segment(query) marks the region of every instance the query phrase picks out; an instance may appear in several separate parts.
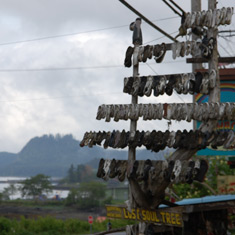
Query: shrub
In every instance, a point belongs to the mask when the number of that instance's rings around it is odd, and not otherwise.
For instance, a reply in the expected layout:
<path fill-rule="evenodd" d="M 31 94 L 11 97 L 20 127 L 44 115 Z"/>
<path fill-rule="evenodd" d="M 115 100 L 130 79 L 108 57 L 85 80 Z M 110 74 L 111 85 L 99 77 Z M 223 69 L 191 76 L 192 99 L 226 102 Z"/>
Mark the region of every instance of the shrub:
<path fill-rule="evenodd" d="M 82 221 L 75 219 L 69 219 L 64 221 L 49 216 L 47 217 L 40 217 L 37 219 L 27 219 L 21 216 L 20 220 L 14 220 L 16 219 L 11 220 L 0 216 L 0 234 L 3 235 L 15 234 L 20 235 L 38 235 L 36 234 L 45 235 L 56 235 L 85 234 L 89 234 L 90 230 L 90 224 L 86 221 Z M 92 231 L 97 232 L 106 231 L 107 227 L 108 220 L 106 220 L 101 223 L 95 221 L 92 226 Z M 134 221 L 123 220 L 119 220 L 111 219 L 112 228 L 118 228 L 126 226 L 128 224 L 133 224 L 136 222 Z"/>

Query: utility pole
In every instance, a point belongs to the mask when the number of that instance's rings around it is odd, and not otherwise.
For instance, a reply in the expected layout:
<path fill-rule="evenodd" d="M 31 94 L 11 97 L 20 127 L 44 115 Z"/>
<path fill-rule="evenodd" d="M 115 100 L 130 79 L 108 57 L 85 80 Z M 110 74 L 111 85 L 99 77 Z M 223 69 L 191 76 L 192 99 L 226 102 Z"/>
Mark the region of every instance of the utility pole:
<path fill-rule="evenodd" d="M 212 57 L 208 64 L 209 70 L 210 72 L 213 68 L 216 72 L 216 85 L 214 89 L 212 90 L 211 91 L 209 97 L 209 102 L 220 102 L 220 79 L 218 67 L 218 59 L 217 42 L 218 27 L 213 27 L 208 29 L 208 38 L 210 38 L 212 37 L 216 39 L 215 42 L 213 49 Z M 208 9 L 212 9 L 212 10 L 216 9 L 217 1 L 215 0 L 209 0 L 208 3 Z"/>
<path fill-rule="evenodd" d="M 201 11 L 201 0 L 191 0 L 191 12 Z M 195 72 L 196 69 L 201 69 L 202 67 L 201 63 L 193 63 L 192 66 L 192 72 Z M 199 38 L 200 38 L 200 37 L 193 33 L 192 34 L 192 40 L 196 40 L 195 41 Z"/>
<path fill-rule="evenodd" d="M 137 18 L 134 24 L 132 22 L 133 26 L 133 42 L 134 46 L 133 57 L 133 78 L 136 79 L 139 75 L 139 60 L 138 62 L 139 47 L 142 43 L 142 38 L 141 23 L 141 19 L 139 18 Z M 129 164 L 132 164 L 136 159 L 136 148 L 132 146 L 129 146 L 128 149 L 128 160 Z M 137 120 L 130 120 L 130 135 L 135 134 L 137 129 Z M 129 206 L 128 206 L 130 210 L 130 206 L 131 204 L 133 207 L 135 201 L 132 194 L 134 192 L 133 191 L 130 184 L 129 185 L 129 191 L 128 196 L 130 205 Z M 138 96 L 137 94 L 131 96 L 131 104 L 133 105 L 137 105 L 138 103 Z"/>
<path fill-rule="evenodd" d="M 201 11 L 201 0 L 191 0 L 191 12 Z M 202 64 L 200 63 L 192 63 L 192 70 L 193 74 L 197 69 L 202 69 Z M 199 38 L 200 38 L 200 37 L 193 33 L 192 34 L 192 40 L 195 41 Z M 196 122 L 194 119 L 193 124 L 193 130 L 196 130 L 197 126 L 196 127 Z M 195 97 L 193 94 L 193 103 L 195 103 Z"/>
<path fill-rule="evenodd" d="M 209 38 L 213 37 L 215 40 L 213 47 L 213 49 L 212 56 L 208 62 L 208 70 L 209 74 L 212 70 L 215 70 L 216 74 L 216 83 L 214 88 L 210 91 L 209 96 L 208 102 L 214 103 L 216 102 L 220 102 L 220 79 L 218 67 L 218 57 L 217 42 L 218 28 L 216 27 L 210 27 L 212 28 L 208 28 L 207 35 L 208 39 Z M 199 128 L 203 131 L 206 131 L 215 129 L 217 125 L 217 121 L 215 120 L 210 120 L 207 124 L 202 126 L 202 129 L 201 127 Z M 208 9 L 215 10 L 217 7 L 217 1 L 215 0 L 209 0 L 208 3 Z"/>
<path fill-rule="evenodd" d="M 133 78 L 134 78 L 138 77 L 139 73 L 139 66 L 138 59 L 139 45 L 137 44 L 134 45 L 133 62 Z M 130 161 L 134 161 L 136 158 L 136 149 L 132 147 L 129 147 L 128 156 L 128 160 Z M 137 121 L 135 120 L 131 120 L 130 123 L 130 133 L 132 133 L 136 131 L 137 129 Z M 138 96 L 136 95 L 137 96 L 132 95 L 131 100 L 131 104 L 135 105 L 138 104 Z"/>

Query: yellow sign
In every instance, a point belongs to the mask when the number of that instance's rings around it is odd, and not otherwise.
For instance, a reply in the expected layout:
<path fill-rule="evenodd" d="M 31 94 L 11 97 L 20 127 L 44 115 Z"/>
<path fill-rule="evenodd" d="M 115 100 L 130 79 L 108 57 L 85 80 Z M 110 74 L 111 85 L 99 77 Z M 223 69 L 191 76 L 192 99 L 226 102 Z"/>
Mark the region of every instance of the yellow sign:
<path fill-rule="evenodd" d="M 108 217 L 122 219 L 136 220 L 141 221 L 166 225 L 172 226 L 183 227 L 182 213 L 163 210 L 156 210 L 156 211 L 140 209 L 139 208 L 135 209 L 132 209 L 132 212 L 129 212 L 125 207 L 113 206 L 106 205 L 107 218 Z"/>

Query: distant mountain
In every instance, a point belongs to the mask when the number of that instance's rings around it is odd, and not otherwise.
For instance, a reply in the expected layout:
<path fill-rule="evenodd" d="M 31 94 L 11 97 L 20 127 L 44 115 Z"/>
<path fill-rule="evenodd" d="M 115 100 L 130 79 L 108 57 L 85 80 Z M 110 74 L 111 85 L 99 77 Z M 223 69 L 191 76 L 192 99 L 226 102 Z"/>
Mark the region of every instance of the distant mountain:
<path fill-rule="evenodd" d="M 50 135 L 45 135 L 31 139 L 23 148 L 20 152 L 16 154 L 4 152 L 0 152 L 0 176 L 32 176 L 40 173 L 52 176 L 62 177 L 65 176 L 71 164 L 77 165 L 80 164 L 87 164 L 97 169 L 99 159 L 104 158 L 127 159 L 128 154 L 127 151 L 121 150 L 112 150 L 108 149 L 106 150 L 101 147 L 94 146 L 93 148 L 86 147 L 82 148 L 79 146 L 80 142 L 74 139 L 72 135 L 68 135 L 62 136 L 58 134 L 56 136 Z M 137 152 L 137 159 L 163 159 L 164 154 L 169 154 L 169 150 L 157 154 L 146 150 L 139 149 Z"/>
<path fill-rule="evenodd" d="M 14 162 L 18 159 L 18 154 L 11 153 L 5 152 L 0 152 L 0 165 L 1 167 L 5 167 L 10 164 Z"/>

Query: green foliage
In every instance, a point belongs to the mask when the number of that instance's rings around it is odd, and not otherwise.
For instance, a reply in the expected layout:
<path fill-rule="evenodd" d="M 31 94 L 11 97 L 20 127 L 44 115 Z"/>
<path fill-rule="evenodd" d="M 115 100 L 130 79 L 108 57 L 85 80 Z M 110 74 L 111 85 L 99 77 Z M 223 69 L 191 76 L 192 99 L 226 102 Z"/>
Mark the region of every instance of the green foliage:
<path fill-rule="evenodd" d="M 230 169 L 229 165 L 227 163 L 227 157 L 225 156 L 214 156 L 209 158 L 209 166 L 210 166 L 208 171 L 207 176 L 206 182 L 214 189 L 217 190 L 217 180 L 216 176 L 219 175 L 235 175 L 235 171 L 234 169 Z"/>
<path fill-rule="evenodd" d="M 102 200 L 105 198 L 106 185 L 102 183 L 96 182 L 91 182 L 87 183 L 81 183 L 79 190 L 78 198 L 78 202 L 81 208 L 94 207 L 96 207 L 100 205 Z"/>
<path fill-rule="evenodd" d="M 60 182 L 72 183 L 78 183 L 91 181 L 91 180 L 96 178 L 96 177 L 93 172 L 91 167 L 87 165 L 82 165 L 84 164 L 77 165 L 76 169 L 72 163 L 68 171 L 67 176 Z"/>
<path fill-rule="evenodd" d="M 14 185 L 16 184 L 11 183 L 8 187 L 4 188 L 3 192 L 2 193 L 4 199 L 6 200 L 11 199 L 11 195 L 12 197 L 18 190 L 18 188 Z"/>
<path fill-rule="evenodd" d="M 11 221 L 5 218 L 0 218 L 0 228 L 1 234 L 9 234 L 11 231 Z"/>
<path fill-rule="evenodd" d="M 76 182 L 76 176 L 74 171 L 74 167 L 72 163 L 68 171 L 68 182 L 72 183 Z"/>
<path fill-rule="evenodd" d="M 50 181 L 49 180 L 50 177 L 42 174 L 39 174 L 35 176 L 25 180 L 21 182 L 22 186 L 20 188 L 22 196 L 22 197 L 29 196 L 33 196 L 33 197 L 42 195 L 43 193 L 47 193 L 52 191 L 52 186 Z"/>
<path fill-rule="evenodd" d="M 185 183 L 183 184 L 172 185 L 175 192 L 181 199 L 186 198 L 194 198 L 201 197 L 209 195 L 212 195 L 218 192 L 217 189 L 217 176 L 220 175 L 234 175 L 235 171 L 232 169 L 230 169 L 227 163 L 227 157 L 225 156 L 208 156 L 207 158 L 209 166 L 209 168 L 204 183 L 200 183 L 196 181 L 191 184 L 191 185 Z M 199 157 L 194 157 L 194 159 L 198 158 Z"/>
<path fill-rule="evenodd" d="M 0 193 L 0 201 L 2 201 L 5 200 L 3 201 L 10 200 L 9 195 L 9 194 L 4 191 Z"/>
<path fill-rule="evenodd" d="M 180 198 L 180 199 L 191 198 L 197 198 L 209 195 L 213 195 L 213 193 L 203 185 L 199 183 L 195 182 L 191 184 L 178 184 L 173 186 L 173 188 L 176 193 Z"/>
<path fill-rule="evenodd" d="M 80 164 L 82 165 L 77 165 L 76 172 L 75 170 L 76 181 L 79 182 L 86 182 L 90 180 L 93 175 L 92 173 L 92 169 L 91 167 L 87 165 L 84 165 Z"/>
<path fill-rule="evenodd" d="M 71 189 L 70 189 L 69 193 L 66 199 L 66 205 L 69 206 L 76 205 L 78 202 L 79 197 L 79 193 L 77 188 L 73 188 Z"/>
<path fill-rule="evenodd" d="M 103 202 L 104 206 L 106 204 L 112 204 L 112 196 L 110 196 L 106 198 Z"/>
<path fill-rule="evenodd" d="M 57 235 L 64 234 L 62 235 L 79 234 L 89 234 L 90 228 L 90 224 L 86 221 L 81 221 L 76 219 L 60 220 L 50 217 L 40 217 L 35 220 L 33 219 L 27 219 L 22 217 L 18 220 L 13 219 L 11 220 L 0 216 L 0 227 L 1 235 L 9 234 L 26 235 L 35 235 L 39 234 L 46 235 Z M 101 223 L 95 221 L 92 226 L 93 228 L 93 232 L 97 232 L 106 231 L 107 225 L 108 220 L 106 220 Z M 118 228 L 126 226 L 128 224 L 134 224 L 134 221 L 122 220 L 111 220 L 112 228 Z"/>
<path fill-rule="evenodd" d="M 1 192 L 0 194 L 0 204 L 2 202 L 3 198 L 3 194 Z"/>
<path fill-rule="evenodd" d="M 85 208 L 96 207 L 100 206 L 104 204 L 104 202 L 111 201 L 111 199 L 105 199 L 105 197 L 106 185 L 102 183 L 98 182 L 89 182 L 87 183 L 81 183 L 79 188 L 77 189 L 71 189 L 66 200 L 66 205 L 76 205 L 80 208 Z"/>

